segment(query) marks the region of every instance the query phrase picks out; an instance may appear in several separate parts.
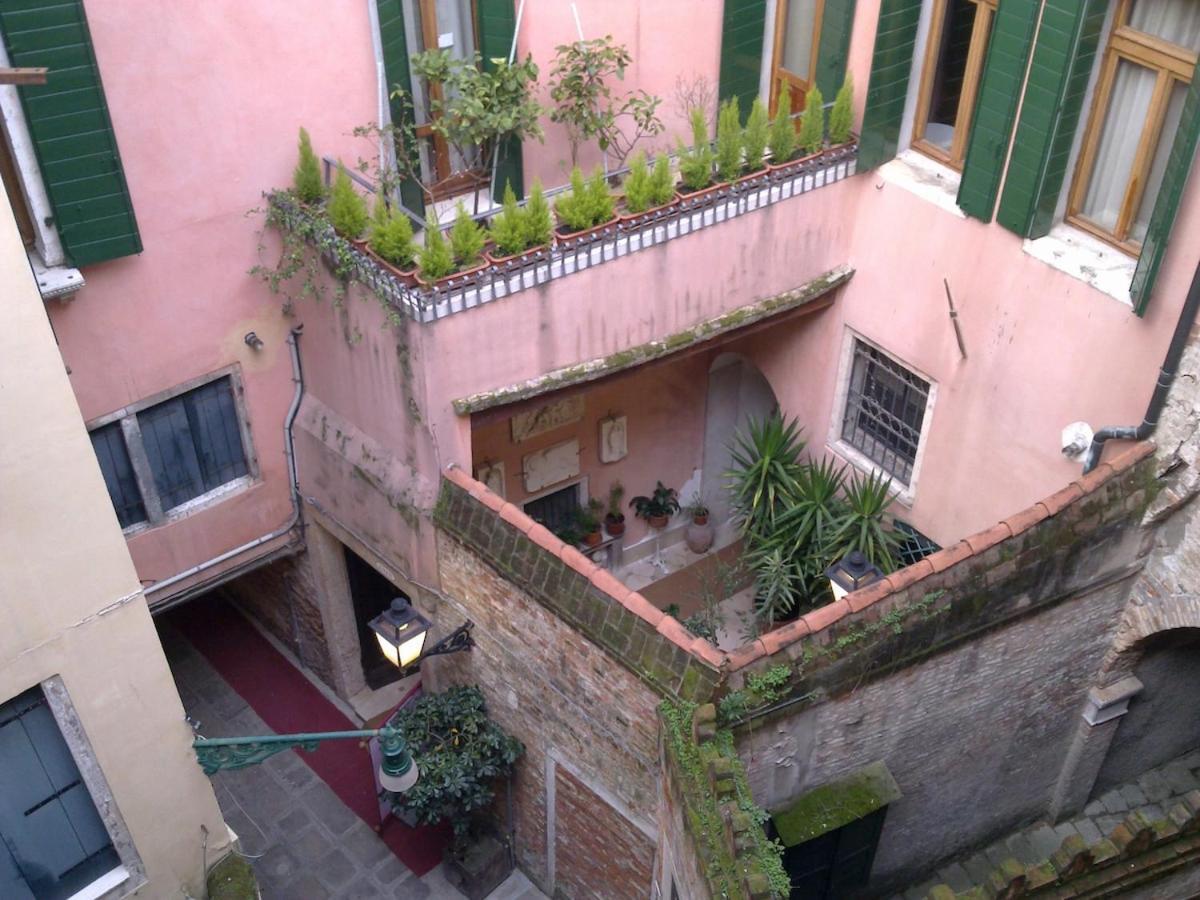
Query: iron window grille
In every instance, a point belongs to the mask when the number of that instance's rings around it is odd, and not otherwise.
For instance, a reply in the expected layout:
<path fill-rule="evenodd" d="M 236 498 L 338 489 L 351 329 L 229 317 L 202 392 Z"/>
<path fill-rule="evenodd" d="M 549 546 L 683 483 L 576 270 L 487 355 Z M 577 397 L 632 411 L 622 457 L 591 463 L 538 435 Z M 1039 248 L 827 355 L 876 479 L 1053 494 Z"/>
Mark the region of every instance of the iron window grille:
<path fill-rule="evenodd" d="M 854 341 L 853 362 L 841 435 L 843 440 L 906 486 L 911 482 L 930 388 L 930 384 L 877 349 L 859 340 Z"/>
<path fill-rule="evenodd" d="M 893 520 L 894 528 L 901 539 L 895 554 L 899 562 L 899 567 L 906 567 L 941 549 L 940 545 L 902 520 Z"/>

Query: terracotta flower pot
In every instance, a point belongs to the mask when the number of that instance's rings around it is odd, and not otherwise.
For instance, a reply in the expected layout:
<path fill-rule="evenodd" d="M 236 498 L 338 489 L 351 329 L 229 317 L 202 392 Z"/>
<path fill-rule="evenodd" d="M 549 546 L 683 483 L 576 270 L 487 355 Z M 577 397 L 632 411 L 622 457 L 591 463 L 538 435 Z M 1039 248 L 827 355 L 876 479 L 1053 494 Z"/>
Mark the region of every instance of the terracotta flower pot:
<path fill-rule="evenodd" d="M 546 244 L 530 248 L 515 254 L 499 256 L 497 249 L 493 246 L 486 250 L 484 256 L 490 264 L 500 267 L 520 266 L 532 262 L 543 262 L 549 257 L 550 244 Z"/>
<path fill-rule="evenodd" d="M 592 547 L 598 546 L 602 542 L 603 536 L 600 530 L 599 530 L 584 535 L 584 542 L 587 546 Z"/>
<path fill-rule="evenodd" d="M 491 264 L 483 257 L 478 264 L 437 279 L 429 280 L 418 270 L 415 276 L 416 281 L 421 287 L 439 289 L 448 287 L 452 288 L 465 281 L 471 276 L 487 268 Z"/>
<path fill-rule="evenodd" d="M 623 517 L 618 519 L 608 516 L 605 520 L 605 529 L 611 537 L 617 537 L 624 534 L 626 527 L 625 521 Z"/>
<path fill-rule="evenodd" d="M 359 250 L 367 255 L 379 265 L 388 271 L 405 285 L 410 286 L 417 284 L 417 264 L 415 258 L 408 267 L 400 267 L 386 260 L 373 250 L 371 248 L 368 240 L 355 240 L 350 242 Z"/>
<path fill-rule="evenodd" d="M 787 179 L 813 160 L 821 156 L 826 151 L 822 150 L 817 153 L 807 155 L 778 164 L 772 163 L 767 167 L 773 180 Z"/>
<path fill-rule="evenodd" d="M 750 188 L 761 182 L 765 182 L 769 179 L 770 173 L 770 165 L 764 163 L 763 167 L 740 177 L 734 180 L 733 184 L 739 189 Z"/>
<path fill-rule="evenodd" d="M 726 182 L 720 182 L 696 191 L 685 192 L 682 183 L 676 193 L 679 202 L 682 206 L 686 207 L 713 194 L 722 194 L 726 192 L 730 189 L 730 183 Z"/>
<path fill-rule="evenodd" d="M 667 203 L 647 209 L 639 213 L 635 213 L 623 209 L 617 217 L 621 228 L 631 229 L 659 218 L 678 205 L 679 201 L 677 195 L 667 202 Z"/>
<path fill-rule="evenodd" d="M 648 524 L 651 528 L 662 529 L 666 527 L 670 517 L 666 515 L 659 515 L 657 516 L 649 516 L 647 519 Z"/>
<path fill-rule="evenodd" d="M 615 230 L 618 220 L 615 215 L 613 218 L 589 228 L 577 231 L 572 231 L 567 226 L 560 223 L 555 227 L 555 243 L 565 243 L 570 244 L 599 235 L 608 230 Z"/>

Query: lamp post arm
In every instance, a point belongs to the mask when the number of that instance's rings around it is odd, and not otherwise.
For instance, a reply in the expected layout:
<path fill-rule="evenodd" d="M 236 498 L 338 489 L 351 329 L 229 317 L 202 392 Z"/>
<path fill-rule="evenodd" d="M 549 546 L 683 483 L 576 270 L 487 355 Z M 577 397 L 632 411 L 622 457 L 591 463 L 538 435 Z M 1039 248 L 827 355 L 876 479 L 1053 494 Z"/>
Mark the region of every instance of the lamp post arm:
<path fill-rule="evenodd" d="M 398 729 L 388 726 L 378 729 L 223 738 L 197 738 L 192 742 L 198 762 L 206 774 L 211 775 L 219 771 L 239 769 L 260 763 L 275 754 L 291 749 L 316 750 L 320 743 L 329 740 L 362 739 L 378 737 L 390 752 L 406 752 L 406 747 Z"/>

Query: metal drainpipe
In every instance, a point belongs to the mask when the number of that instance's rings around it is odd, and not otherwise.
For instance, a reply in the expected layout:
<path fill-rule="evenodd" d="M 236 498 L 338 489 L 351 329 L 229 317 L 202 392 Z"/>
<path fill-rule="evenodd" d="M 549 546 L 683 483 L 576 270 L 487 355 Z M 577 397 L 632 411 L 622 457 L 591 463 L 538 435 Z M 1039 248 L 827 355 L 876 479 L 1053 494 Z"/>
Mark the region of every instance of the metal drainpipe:
<path fill-rule="evenodd" d="M 295 392 L 284 423 L 284 447 L 290 484 L 290 491 L 293 509 L 292 514 L 284 525 L 275 530 L 170 577 L 154 583 L 143 590 L 146 595 L 157 592 L 254 548 L 283 536 L 293 529 L 300 520 L 301 504 L 292 433 L 292 429 L 303 395 L 304 385 L 298 346 L 298 342 L 303 325 L 291 329 L 287 338 L 291 356 Z"/>
<path fill-rule="evenodd" d="M 1102 428 L 1095 433 L 1086 454 L 1083 473 L 1087 474 L 1099 464 L 1105 442 L 1111 439 L 1140 441 L 1149 437 L 1154 431 L 1177 372 L 1179 362 L 1185 349 L 1200 306 L 1200 264 L 1198 264 L 1170 344 L 1168 348 L 1142 423 L 1137 426 L 1110 426 Z"/>

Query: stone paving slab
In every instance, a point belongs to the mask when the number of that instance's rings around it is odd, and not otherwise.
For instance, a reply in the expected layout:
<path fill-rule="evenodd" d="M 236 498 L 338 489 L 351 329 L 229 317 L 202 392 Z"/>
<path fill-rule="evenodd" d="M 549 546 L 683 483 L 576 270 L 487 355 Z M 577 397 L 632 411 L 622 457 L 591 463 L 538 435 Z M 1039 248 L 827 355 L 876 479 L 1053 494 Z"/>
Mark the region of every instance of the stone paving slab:
<path fill-rule="evenodd" d="M 224 819 L 239 837 L 241 851 L 252 863 L 264 900 L 369 900 L 386 897 L 404 900 L 462 900 L 462 895 L 446 881 L 441 865 L 418 879 L 379 837 L 292 751 L 285 751 L 256 766 L 218 773 L 211 778 Z M 188 716 L 201 722 L 201 732 L 209 738 L 239 735 L 274 733 L 188 642 L 166 624 L 159 632 Z M 522 873 L 516 872 L 491 895 L 492 900 L 547 900 Z"/>

